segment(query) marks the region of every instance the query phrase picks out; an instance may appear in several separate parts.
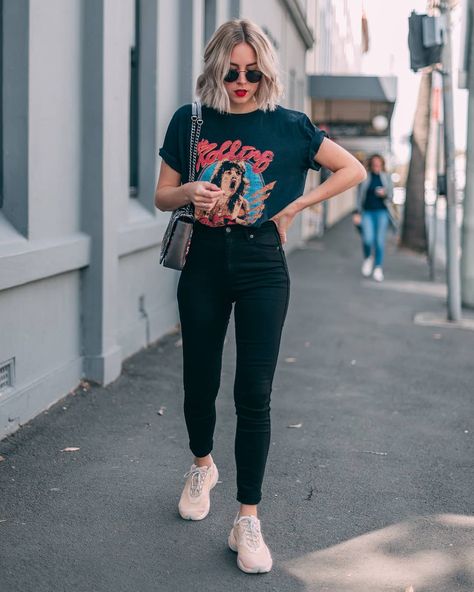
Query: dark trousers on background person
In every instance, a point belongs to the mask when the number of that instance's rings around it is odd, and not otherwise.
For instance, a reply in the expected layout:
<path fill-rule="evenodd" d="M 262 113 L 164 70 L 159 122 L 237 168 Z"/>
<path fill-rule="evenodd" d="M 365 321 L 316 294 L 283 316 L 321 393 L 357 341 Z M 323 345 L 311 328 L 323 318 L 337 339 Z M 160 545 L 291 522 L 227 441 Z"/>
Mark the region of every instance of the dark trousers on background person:
<path fill-rule="evenodd" d="M 282 330 L 288 307 L 290 282 L 286 260 L 276 224 L 269 219 L 258 228 L 235 225 L 211 227 L 196 222 L 187 259 L 179 279 L 177 292 L 183 347 L 184 414 L 189 437 L 189 446 L 194 456 L 203 457 L 212 451 L 216 418 L 215 401 L 220 387 L 223 346 L 233 304 L 234 312 L 237 359 L 234 383 L 234 398 L 237 420 L 235 439 L 235 455 L 237 474 L 237 501 L 246 504 L 258 504 L 262 496 L 262 486 L 271 435 L 270 402 L 273 379 L 279 351 Z"/>

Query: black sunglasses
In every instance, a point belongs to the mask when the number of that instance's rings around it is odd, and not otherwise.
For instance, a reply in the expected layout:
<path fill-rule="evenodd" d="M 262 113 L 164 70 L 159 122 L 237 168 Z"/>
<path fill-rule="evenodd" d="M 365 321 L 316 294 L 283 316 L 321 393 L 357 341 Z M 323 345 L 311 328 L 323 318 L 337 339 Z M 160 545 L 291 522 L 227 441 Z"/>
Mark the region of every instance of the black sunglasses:
<path fill-rule="evenodd" d="M 256 83 L 260 81 L 263 75 L 262 71 L 256 70 L 244 70 L 247 81 L 251 83 Z M 235 82 L 239 77 L 240 71 L 234 69 L 230 69 L 224 79 L 225 82 Z"/>

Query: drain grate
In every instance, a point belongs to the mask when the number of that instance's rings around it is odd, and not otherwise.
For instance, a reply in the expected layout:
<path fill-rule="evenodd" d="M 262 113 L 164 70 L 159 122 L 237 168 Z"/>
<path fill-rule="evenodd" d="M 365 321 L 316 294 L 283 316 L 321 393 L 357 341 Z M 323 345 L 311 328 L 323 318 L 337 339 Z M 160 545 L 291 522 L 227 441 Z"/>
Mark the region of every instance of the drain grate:
<path fill-rule="evenodd" d="M 0 364 L 0 395 L 4 391 L 13 386 L 14 374 L 14 359 L 12 359 L 7 361 Z"/>

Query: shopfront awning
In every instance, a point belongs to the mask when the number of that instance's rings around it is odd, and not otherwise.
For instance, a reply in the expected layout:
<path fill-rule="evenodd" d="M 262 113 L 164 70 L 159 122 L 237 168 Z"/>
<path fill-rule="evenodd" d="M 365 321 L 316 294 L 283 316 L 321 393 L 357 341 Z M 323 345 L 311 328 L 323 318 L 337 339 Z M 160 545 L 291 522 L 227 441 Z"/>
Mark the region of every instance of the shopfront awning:
<path fill-rule="evenodd" d="M 397 95 L 397 78 L 393 76 L 335 75 L 309 75 L 309 90 L 312 106 L 312 118 L 319 125 L 325 126 L 329 131 L 331 135 L 342 136 L 390 136 L 390 123 Z"/>

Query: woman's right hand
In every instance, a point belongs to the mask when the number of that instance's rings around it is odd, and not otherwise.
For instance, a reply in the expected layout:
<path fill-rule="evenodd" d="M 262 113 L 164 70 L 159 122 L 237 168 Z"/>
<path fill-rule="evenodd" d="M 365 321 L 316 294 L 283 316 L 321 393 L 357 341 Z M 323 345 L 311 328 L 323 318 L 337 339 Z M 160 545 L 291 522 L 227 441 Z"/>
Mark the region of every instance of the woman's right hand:
<path fill-rule="evenodd" d="M 220 198 L 224 195 L 224 191 L 219 187 L 213 183 L 206 181 L 196 181 L 184 184 L 183 187 L 185 194 L 195 207 L 206 211 L 210 211 L 218 200 Z"/>

